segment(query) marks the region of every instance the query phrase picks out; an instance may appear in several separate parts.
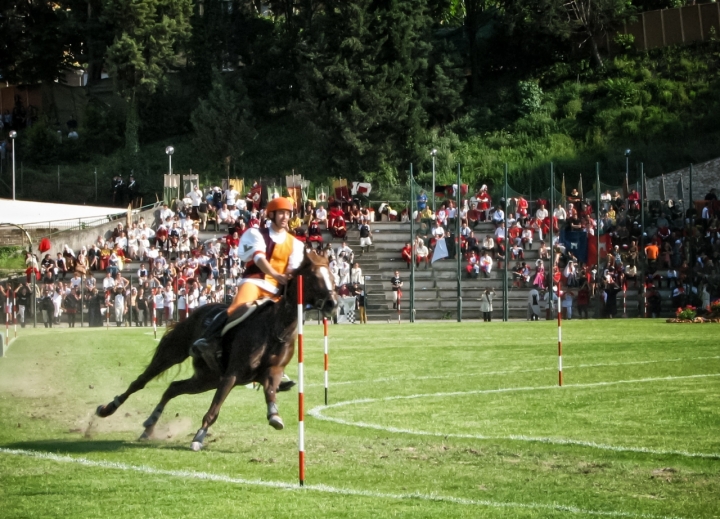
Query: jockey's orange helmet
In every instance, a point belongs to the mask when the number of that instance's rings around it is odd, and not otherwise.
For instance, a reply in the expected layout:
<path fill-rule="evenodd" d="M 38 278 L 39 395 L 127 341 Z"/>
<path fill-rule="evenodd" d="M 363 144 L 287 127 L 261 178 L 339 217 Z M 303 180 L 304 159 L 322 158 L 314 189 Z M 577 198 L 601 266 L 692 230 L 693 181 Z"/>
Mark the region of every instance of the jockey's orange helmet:
<path fill-rule="evenodd" d="M 266 213 L 270 213 L 279 210 L 286 210 L 292 212 L 294 209 L 293 199 L 286 197 L 278 197 L 269 201 L 269 202 L 266 208 Z"/>

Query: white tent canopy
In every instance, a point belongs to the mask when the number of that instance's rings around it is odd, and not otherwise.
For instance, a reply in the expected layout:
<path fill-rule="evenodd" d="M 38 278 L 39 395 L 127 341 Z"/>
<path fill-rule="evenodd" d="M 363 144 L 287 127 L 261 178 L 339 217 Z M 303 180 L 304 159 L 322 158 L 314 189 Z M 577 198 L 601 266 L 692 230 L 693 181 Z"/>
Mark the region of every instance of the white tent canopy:
<path fill-rule="evenodd" d="M 82 222 L 87 224 L 100 223 L 102 219 L 109 221 L 111 215 L 122 215 L 128 212 L 123 208 L 50 203 L 4 199 L 0 199 L 0 224 L 7 223 L 32 227 L 51 225 L 55 226 L 61 223 L 70 225 Z"/>

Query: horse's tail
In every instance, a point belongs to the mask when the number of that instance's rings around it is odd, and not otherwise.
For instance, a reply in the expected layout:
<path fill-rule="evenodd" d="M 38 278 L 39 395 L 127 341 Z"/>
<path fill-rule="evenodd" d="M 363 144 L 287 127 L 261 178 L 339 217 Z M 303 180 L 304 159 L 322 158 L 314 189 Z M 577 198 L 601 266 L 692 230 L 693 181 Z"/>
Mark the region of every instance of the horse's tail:
<path fill-rule="evenodd" d="M 146 370 L 154 373 L 154 378 L 158 376 L 174 365 L 177 365 L 185 361 L 189 355 L 189 349 L 191 344 L 192 332 L 192 321 L 189 319 L 182 322 L 175 322 L 168 326 L 159 343 Z"/>
<path fill-rule="evenodd" d="M 151 374 L 154 379 L 171 367 L 183 363 L 189 356 L 189 350 L 194 340 L 202 335 L 203 329 L 203 322 L 209 314 L 215 314 L 217 309 L 225 306 L 212 304 L 202 307 L 196 310 L 185 320 L 181 322 L 175 322 L 170 325 L 162 337 L 145 372 Z"/>

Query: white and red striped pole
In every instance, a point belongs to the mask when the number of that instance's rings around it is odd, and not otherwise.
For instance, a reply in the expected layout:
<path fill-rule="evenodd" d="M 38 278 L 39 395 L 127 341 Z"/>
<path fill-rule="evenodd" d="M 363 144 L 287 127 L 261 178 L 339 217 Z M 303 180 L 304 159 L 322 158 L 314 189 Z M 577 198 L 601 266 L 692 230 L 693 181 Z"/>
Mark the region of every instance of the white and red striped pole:
<path fill-rule="evenodd" d="M 328 405 L 329 375 L 328 374 L 329 362 L 328 339 L 328 320 L 324 316 L 323 320 L 324 336 L 324 377 L 325 405 Z"/>
<path fill-rule="evenodd" d="M 11 312 L 13 316 L 14 332 L 14 337 L 17 338 L 17 312 L 16 297 L 14 293 L 12 293 L 13 297 L 13 301 L 12 305 Z"/>
<path fill-rule="evenodd" d="M 10 318 L 9 293 L 9 289 L 6 293 L 5 309 L 6 317 L 6 332 L 5 343 L 6 345 L 9 341 L 9 322 Z"/>
<path fill-rule="evenodd" d="M 558 283 L 558 302 L 557 311 L 558 319 L 557 317 L 558 329 L 558 376 L 559 386 L 563 385 L 562 358 L 562 333 L 561 328 L 562 316 L 562 312 L 561 301 L 562 295 L 560 287 L 560 283 Z"/>
<path fill-rule="evenodd" d="M 624 280 L 623 285 L 623 317 L 626 318 L 627 316 L 627 309 L 626 300 L 627 302 L 626 296 L 627 284 Z"/>
<path fill-rule="evenodd" d="M 155 294 L 153 290 L 152 296 L 153 322 L 153 329 L 154 337 L 156 340 L 157 336 L 157 312 L 155 298 Z"/>
<path fill-rule="evenodd" d="M 402 293 L 400 289 L 398 289 L 397 294 L 397 305 L 398 324 L 402 323 L 401 322 L 401 303 Z"/>
<path fill-rule="evenodd" d="M 297 289 L 298 293 L 297 297 L 298 301 L 298 335 L 297 339 L 298 353 L 298 409 L 299 417 L 298 428 L 299 442 L 298 446 L 299 454 L 299 485 L 304 487 L 305 473 L 304 417 L 304 369 L 303 336 L 303 277 L 298 275 Z"/>

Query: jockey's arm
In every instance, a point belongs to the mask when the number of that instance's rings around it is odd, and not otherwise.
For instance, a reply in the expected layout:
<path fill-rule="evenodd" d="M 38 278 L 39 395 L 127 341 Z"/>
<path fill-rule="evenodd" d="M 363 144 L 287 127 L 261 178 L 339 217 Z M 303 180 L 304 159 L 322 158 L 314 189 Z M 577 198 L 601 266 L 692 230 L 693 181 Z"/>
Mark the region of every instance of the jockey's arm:
<path fill-rule="evenodd" d="M 279 285 L 284 285 L 287 283 L 288 277 L 286 274 L 280 273 L 275 270 L 270 263 L 265 257 L 260 255 L 255 255 L 254 262 L 263 273 L 270 276 L 276 280 Z"/>

